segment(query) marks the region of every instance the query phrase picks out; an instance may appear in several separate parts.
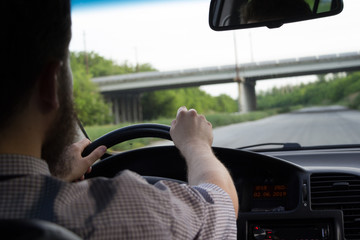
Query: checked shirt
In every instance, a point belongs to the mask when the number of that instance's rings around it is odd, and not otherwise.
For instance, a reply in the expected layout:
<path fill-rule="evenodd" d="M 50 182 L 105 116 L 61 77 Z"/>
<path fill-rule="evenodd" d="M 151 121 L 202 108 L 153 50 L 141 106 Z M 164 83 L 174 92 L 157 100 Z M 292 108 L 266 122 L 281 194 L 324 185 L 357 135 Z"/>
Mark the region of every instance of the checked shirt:
<path fill-rule="evenodd" d="M 142 177 L 135 173 L 127 170 L 123 171 L 116 177 L 110 179 L 106 178 L 96 178 L 74 183 L 69 183 L 51 176 L 46 162 L 40 159 L 18 155 L 0 155 L 0 219 L 40 219 L 53 222 L 61 225 L 85 239 L 217 239 L 236 239 L 236 220 L 233 206 L 229 195 L 216 185 L 210 184 L 203 184 L 191 187 L 187 185 L 168 181 L 161 181 L 154 185 L 148 184 Z"/>

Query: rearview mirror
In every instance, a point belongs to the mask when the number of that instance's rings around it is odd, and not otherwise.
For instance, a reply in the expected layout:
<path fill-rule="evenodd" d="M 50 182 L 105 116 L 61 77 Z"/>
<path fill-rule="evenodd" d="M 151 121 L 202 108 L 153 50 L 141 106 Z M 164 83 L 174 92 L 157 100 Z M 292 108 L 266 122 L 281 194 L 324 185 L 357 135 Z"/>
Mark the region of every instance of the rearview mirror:
<path fill-rule="evenodd" d="M 264 26 L 271 28 L 276 28 L 281 26 L 286 23 L 301 21 L 335 15 L 341 12 L 343 8 L 343 4 L 342 0 L 212 0 L 210 6 L 209 23 L 211 28 L 218 31 L 223 30 L 250 28 Z"/>

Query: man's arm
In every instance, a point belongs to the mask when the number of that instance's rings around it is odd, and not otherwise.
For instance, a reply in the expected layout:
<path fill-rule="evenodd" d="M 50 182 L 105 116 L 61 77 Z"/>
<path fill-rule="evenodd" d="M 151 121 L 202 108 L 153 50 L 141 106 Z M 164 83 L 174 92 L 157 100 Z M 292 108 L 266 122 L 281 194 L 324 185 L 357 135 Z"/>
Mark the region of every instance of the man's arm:
<path fill-rule="evenodd" d="M 188 181 L 190 185 L 198 185 L 202 183 L 211 183 L 218 186 L 228 193 L 232 200 L 236 216 L 238 215 L 238 199 L 236 190 L 231 177 L 229 173 L 222 163 L 213 154 L 211 146 L 213 141 L 212 128 L 211 124 L 202 115 L 198 115 L 196 111 L 192 109 L 188 111 L 185 106 L 178 109 L 177 118 L 172 123 L 170 134 L 176 146 L 185 157 L 188 168 Z"/>

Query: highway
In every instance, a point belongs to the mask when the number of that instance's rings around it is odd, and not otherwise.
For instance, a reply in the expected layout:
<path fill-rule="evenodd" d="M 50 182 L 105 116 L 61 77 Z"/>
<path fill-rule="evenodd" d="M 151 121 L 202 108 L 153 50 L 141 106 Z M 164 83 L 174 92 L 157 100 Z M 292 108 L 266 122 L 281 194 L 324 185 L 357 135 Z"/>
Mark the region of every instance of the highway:
<path fill-rule="evenodd" d="M 260 120 L 221 127 L 214 129 L 214 146 L 235 148 L 254 144 L 265 143 L 279 143 L 294 142 L 298 143 L 302 146 L 329 145 L 340 144 L 360 144 L 360 111 L 350 110 L 340 106 L 329 106 L 327 107 L 319 107 L 305 108 L 295 112 L 278 115 Z"/>

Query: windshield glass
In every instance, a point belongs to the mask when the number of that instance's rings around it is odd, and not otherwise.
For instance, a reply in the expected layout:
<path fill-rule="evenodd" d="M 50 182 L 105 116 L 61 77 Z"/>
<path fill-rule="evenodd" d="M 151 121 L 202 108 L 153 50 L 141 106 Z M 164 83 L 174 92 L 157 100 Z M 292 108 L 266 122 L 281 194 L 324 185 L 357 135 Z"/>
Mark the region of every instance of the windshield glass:
<path fill-rule="evenodd" d="M 217 32 L 210 30 L 208 23 L 209 0 L 175 1 L 74 1 L 72 5 L 73 33 L 70 47 L 74 84 L 74 94 L 79 117 L 90 137 L 94 139 L 114 129 L 135 123 L 150 122 L 170 125 L 178 107 L 184 105 L 205 115 L 214 127 L 214 146 L 237 147 L 255 144 L 296 142 L 304 146 L 351 144 L 360 144 L 360 71 L 359 32 L 360 20 L 358 13 L 360 2 L 355 0 L 344 0 L 344 11 L 337 16 L 285 25 L 277 29 L 258 28 L 235 31 Z M 132 142 L 114 150 L 123 150 L 155 143 L 152 138 Z"/>

